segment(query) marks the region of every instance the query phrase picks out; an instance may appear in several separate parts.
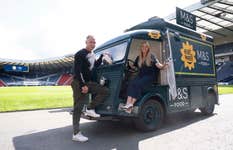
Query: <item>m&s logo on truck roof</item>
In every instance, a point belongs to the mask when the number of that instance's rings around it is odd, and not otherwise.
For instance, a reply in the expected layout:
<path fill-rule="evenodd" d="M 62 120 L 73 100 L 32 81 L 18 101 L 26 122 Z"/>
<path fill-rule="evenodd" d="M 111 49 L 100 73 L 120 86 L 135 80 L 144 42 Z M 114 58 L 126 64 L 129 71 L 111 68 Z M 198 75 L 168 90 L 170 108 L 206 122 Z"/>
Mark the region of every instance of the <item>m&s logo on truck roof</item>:
<path fill-rule="evenodd" d="M 161 36 L 160 31 L 157 31 L 155 30 L 150 32 L 149 31 L 148 35 L 150 38 L 155 39 L 159 39 Z"/>
<path fill-rule="evenodd" d="M 181 59 L 184 63 L 184 67 L 189 69 L 190 70 L 194 69 L 195 68 L 196 58 L 195 59 L 196 54 L 195 50 L 194 50 L 192 45 L 188 43 L 190 42 L 187 41 L 182 43 L 182 48 L 180 49 L 181 55 L 182 53 Z"/>

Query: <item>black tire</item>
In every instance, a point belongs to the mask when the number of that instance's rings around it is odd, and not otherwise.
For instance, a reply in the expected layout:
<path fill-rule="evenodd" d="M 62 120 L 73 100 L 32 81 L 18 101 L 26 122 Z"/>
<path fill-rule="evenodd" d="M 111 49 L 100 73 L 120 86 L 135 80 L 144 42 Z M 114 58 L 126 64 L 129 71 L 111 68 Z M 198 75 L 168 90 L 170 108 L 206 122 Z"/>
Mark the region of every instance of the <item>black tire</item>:
<path fill-rule="evenodd" d="M 202 113 L 202 114 L 207 115 L 212 115 L 214 111 L 215 107 L 215 105 L 216 97 L 214 93 L 208 93 L 207 97 L 206 98 L 206 102 L 205 107 L 199 108 Z"/>
<path fill-rule="evenodd" d="M 144 103 L 142 107 L 138 117 L 134 120 L 135 127 L 140 130 L 143 131 L 152 131 L 157 129 L 162 125 L 164 118 L 164 110 L 160 102 L 159 102 L 155 100 L 151 99 Z"/>

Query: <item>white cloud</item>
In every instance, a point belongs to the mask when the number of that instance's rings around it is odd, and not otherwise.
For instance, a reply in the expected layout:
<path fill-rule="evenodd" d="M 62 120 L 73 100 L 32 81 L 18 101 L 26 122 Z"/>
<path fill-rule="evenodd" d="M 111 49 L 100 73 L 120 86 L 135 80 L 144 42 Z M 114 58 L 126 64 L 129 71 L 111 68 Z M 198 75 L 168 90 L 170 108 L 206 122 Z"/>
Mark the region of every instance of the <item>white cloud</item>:
<path fill-rule="evenodd" d="M 200 0 L 185 0 L 187 1 L 179 0 L 168 0 L 160 2 L 153 0 L 136 1 L 130 0 L 127 1 L 123 0 L 114 1 L 104 0 L 95 1 L 91 0 L 80 1 L 74 0 L 42 0 L 38 1 L 34 0 L 23 0 L 21 1 L 13 0 L 6 1 L 0 1 L 0 39 L 2 44 L 0 46 L 0 58 L 23 59 L 33 59 L 55 57 L 67 54 L 74 53 L 78 50 L 84 47 L 84 42 L 86 35 L 93 34 L 96 38 L 98 45 L 115 36 L 122 33 L 124 30 L 144 21 L 153 16 L 158 16 L 163 17 L 174 11 L 177 4 L 181 8 Z"/>

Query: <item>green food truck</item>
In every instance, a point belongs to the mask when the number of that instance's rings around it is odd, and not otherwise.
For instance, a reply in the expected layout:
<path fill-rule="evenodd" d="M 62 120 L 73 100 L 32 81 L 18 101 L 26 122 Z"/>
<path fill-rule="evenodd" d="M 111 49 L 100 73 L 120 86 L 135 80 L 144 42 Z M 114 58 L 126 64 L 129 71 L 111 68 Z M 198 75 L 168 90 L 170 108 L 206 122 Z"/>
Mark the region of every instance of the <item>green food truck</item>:
<path fill-rule="evenodd" d="M 94 118 L 83 115 L 83 117 L 87 119 L 98 120 L 131 119 L 137 128 L 144 131 L 150 131 L 159 128 L 162 124 L 165 117 L 171 113 L 192 111 L 199 109 L 204 115 L 210 115 L 214 112 L 215 104 L 218 104 L 218 96 L 214 53 L 213 38 L 209 36 L 172 23 L 168 22 L 160 18 L 156 18 L 137 25 L 127 30 L 124 34 L 106 42 L 95 49 L 94 52 L 98 58 L 103 53 L 108 53 L 112 59 L 112 63 L 104 63 L 96 69 L 96 80 L 110 89 L 110 95 L 106 101 L 96 108 L 96 112 L 102 116 L 98 118 Z M 144 41 L 148 41 L 151 47 L 151 52 L 156 55 L 159 62 L 168 62 L 168 68 L 160 71 L 151 84 L 143 89 L 142 95 L 136 102 L 131 113 L 127 113 L 121 109 L 121 105 L 126 102 L 127 97 L 126 92 L 129 82 L 134 78 L 138 71 L 138 70 L 131 67 L 140 50 L 140 44 Z"/>

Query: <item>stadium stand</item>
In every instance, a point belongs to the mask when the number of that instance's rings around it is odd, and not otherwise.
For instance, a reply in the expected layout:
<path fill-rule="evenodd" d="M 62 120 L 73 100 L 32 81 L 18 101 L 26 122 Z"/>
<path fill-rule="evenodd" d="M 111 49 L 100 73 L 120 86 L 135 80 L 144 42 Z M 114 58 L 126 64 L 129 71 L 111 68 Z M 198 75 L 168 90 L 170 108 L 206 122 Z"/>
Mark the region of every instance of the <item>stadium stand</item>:
<path fill-rule="evenodd" d="M 0 81 L 0 88 L 2 86 L 6 86 L 5 82 L 1 80 Z"/>
<path fill-rule="evenodd" d="M 66 55 L 66 56 L 54 58 L 40 60 L 30 61 L 15 60 L 5 59 L 0 59 L 0 86 L 30 86 L 34 85 L 38 86 L 57 85 L 70 85 L 72 80 L 72 75 L 73 55 Z M 27 72 L 11 70 L 13 71 L 7 71 L 3 69 L 5 65 L 12 65 L 12 67 L 18 65 L 25 65 L 29 67 L 29 71 Z"/>
<path fill-rule="evenodd" d="M 216 62 L 217 76 L 217 81 L 218 79 L 219 84 L 233 84 L 233 42 L 230 43 L 222 44 L 216 46 L 215 49 Z"/>
<path fill-rule="evenodd" d="M 73 80 L 73 76 L 71 76 L 65 83 L 65 85 L 71 85 L 71 84 Z"/>
<path fill-rule="evenodd" d="M 228 53 L 233 52 L 233 43 L 229 43 L 225 44 L 217 45 L 215 48 L 215 54 L 224 54 Z"/>
<path fill-rule="evenodd" d="M 229 84 L 233 84 L 233 62 L 229 61 L 228 62 L 224 62 L 217 70 L 217 78 L 218 82 L 223 83 Z"/>
<path fill-rule="evenodd" d="M 70 74 L 62 74 L 59 78 L 57 82 L 57 85 L 70 85 L 72 81 L 72 75 Z"/>
<path fill-rule="evenodd" d="M 43 86 L 52 85 L 70 85 L 71 82 L 68 82 L 72 79 L 72 75 L 68 74 L 64 74 L 60 73 L 50 74 L 41 76 L 37 74 L 33 75 L 15 75 L 3 73 L 0 76 L 1 82 L 0 86 L 19 86 L 28 85 L 26 86 L 35 85 L 45 85 Z"/>
<path fill-rule="evenodd" d="M 3 82 L 5 83 L 4 86 L 12 86 L 29 85 L 55 85 L 55 84 L 57 80 L 60 75 L 56 74 L 52 74 L 43 76 L 33 75 L 16 75 L 4 73 L 1 73 L 0 77 Z M 50 81 L 51 76 L 53 79 L 53 81 Z"/>

